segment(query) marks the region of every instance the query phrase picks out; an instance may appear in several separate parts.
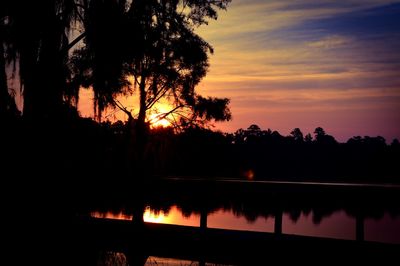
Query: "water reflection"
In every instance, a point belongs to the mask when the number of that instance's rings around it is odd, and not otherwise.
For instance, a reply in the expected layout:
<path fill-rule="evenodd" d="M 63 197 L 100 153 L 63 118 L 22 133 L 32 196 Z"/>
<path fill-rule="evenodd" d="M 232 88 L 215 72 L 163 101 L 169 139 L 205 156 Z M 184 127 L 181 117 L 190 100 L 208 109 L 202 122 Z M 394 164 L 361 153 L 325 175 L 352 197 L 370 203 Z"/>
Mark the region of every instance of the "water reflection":
<path fill-rule="evenodd" d="M 211 263 L 205 262 L 207 263 L 201 263 L 198 261 L 193 261 L 178 259 L 167 258 L 152 256 L 150 256 L 147 260 L 145 264 L 145 266 L 172 266 L 196 266 L 200 265 L 213 266 L 225 266 L 225 264 L 217 264 Z"/>
<path fill-rule="evenodd" d="M 125 213 L 123 210 L 116 212 L 109 211 L 105 212 L 98 211 L 94 211 L 90 213 L 90 216 L 96 218 L 108 219 L 127 220 L 132 220 L 133 216 Z"/>
<path fill-rule="evenodd" d="M 145 222 L 158 223 L 167 224 L 171 224 L 187 226 L 199 226 L 200 222 L 200 215 L 194 213 L 188 214 L 190 215 L 185 215 L 179 207 L 174 205 L 169 208 L 165 210 L 159 210 L 155 209 L 150 206 L 147 206 L 143 215 L 143 219 Z"/>
<path fill-rule="evenodd" d="M 314 216 L 312 212 L 301 212 L 298 218 L 294 219 L 290 215 L 289 213 L 285 213 L 283 217 L 283 233 L 290 234 L 323 237 L 335 238 L 342 239 L 355 239 L 356 229 L 355 219 L 351 217 L 341 210 L 334 213 L 325 217 L 321 220 L 316 222 L 313 218 Z"/>
<path fill-rule="evenodd" d="M 199 263 L 195 261 L 191 261 L 178 259 L 167 258 L 151 256 L 146 260 L 145 266 L 160 266 L 158 265 L 167 266 L 191 266 L 195 266 L 199 265 Z"/>
<path fill-rule="evenodd" d="M 146 195 L 143 217 L 145 222 L 172 224 L 188 226 L 201 226 L 209 228 L 216 228 L 253 231 L 345 239 L 352 239 L 400 244 L 400 217 L 399 194 L 397 189 L 384 188 L 371 186 L 359 188 L 342 186 L 278 185 L 261 186 L 260 184 L 244 183 L 237 184 L 233 182 L 223 183 L 206 183 L 202 187 L 201 183 L 173 183 L 150 187 L 152 194 Z M 93 212 L 91 216 L 101 218 L 132 219 L 133 207 L 125 204 L 120 210 L 116 206 L 112 211 L 106 208 L 98 208 L 107 211 L 99 212 Z"/>
<path fill-rule="evenodd" d="M 248 220 L 242 215 L 235 213 L 232 210 L 220 209 L 208 214 L 207 218 L 208 222 L 207 224 L 209 228 L 216 228 L 236 230 L 256 231 L 263 232 L 274 232 L 274 216 L 264 217 L 258 217 L 254 220 Z"/>
<path fill-rule="evenodd" d="M 386 213 L 382 217 L 378 218 L 369 218 L 365 220 L 365 240 L 370 241 L 374 241 L 390 243 L 395 243 L 400 244 L 400 217 L 396 217 Z"/>
<path fill-rule="evenodd" d="M 284 212 L 282 218 L 282 233 L 289 234 L 342 239 L 355 239 L 356 235 L 356 219 L 348 214 L 343 209 L 329 214 L 322 218 L 311 211 L 299 212 L 295 216 L 293 212 Z M 274 232 L 275 217 L 273 215 L 267 216 L 260 216 L 250 219 L 246 218 L 243 214 L 236 212 L 233 209 L 221 208 L 210 212 L 207 216 L 207 228 L 213 228 L 267 232 Z M 395 217 L 385 213 L 382 217 L 365 219 L 364 223 L 364 228 L 365 240 L 389 243 L 400 243 L 400 217 Z M 161 210 L 150 206 L 146 207 L 143 217 L 145 222 L 167 224 L 173 224 L 185 226 L 199 226 L 200 222 L 200 214 L 194 212 L 184 214 L 182 210 L 179 206 L 174 205 Z M 121 212 L 92 212 L 91 216 L 97 218 L 117 219 L 132 220 L 132 215 Z"/>

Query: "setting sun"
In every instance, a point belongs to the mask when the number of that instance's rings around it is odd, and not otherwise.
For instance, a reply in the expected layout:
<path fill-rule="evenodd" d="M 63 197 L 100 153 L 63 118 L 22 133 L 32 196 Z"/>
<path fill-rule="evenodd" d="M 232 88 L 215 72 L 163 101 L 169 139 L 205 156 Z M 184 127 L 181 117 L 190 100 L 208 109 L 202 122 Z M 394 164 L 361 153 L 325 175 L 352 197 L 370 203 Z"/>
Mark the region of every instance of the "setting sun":
<path fill-rule="evenodd" d="M 161 114 L 154 114 L 149 117 L 149 121 L 151 126 L 154 127 L 166 127 L 171 126 L 171 124 L 168 120 L 164 118 L 165 119 L 160 119 L 160 116 L 162 116 L 162 112 Z"/>
<path fill-rule="evenodd" d="M 164 117 L 166 113 L 168 113 L 172 108 L 169 104 L 165 103 L 159 103 L 153 108 L 149 111 L 149 116 L 148 121 L 152 127 L 166 127 L 171 126 L 171 121 L 170 123 L 169 118 L 171 116 Z"/>

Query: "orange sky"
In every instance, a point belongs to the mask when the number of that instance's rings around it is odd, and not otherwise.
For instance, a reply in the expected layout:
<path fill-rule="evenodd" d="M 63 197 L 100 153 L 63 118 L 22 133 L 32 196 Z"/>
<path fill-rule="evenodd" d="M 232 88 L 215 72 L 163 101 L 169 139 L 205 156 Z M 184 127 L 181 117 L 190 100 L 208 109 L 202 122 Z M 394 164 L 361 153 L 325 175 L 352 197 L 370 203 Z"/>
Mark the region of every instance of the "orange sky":
<path fill-rule="evenodd" d="M 221 11 L 217 21 L 211 21 L 208 26 L 203 26 L 196 31 L 215 48 L 215 54 L 211 56 L 209 73 L 198 87 L 198 91 L 205 96 L 227 97 L 231 99 L 232 121 L 216 124 L 216 129 L 233 132 L 239 128 L 246 128 L 251 124 L 257 124 L 263 129 L 271 128 L 286 136 L 295 127 L 301 128 L 304 133 L 312 132 L 318 125 L 342 142 L 355 135 L 384 136 L 390 144 L 392 138 L 400 138 L 400 53 L 397 48 L 400 47 L 400 1 L 376 0 L 325 1 L 309 0 L 299 2 L 287 1 L 234 0 L 226 11 Z M 79 111 L 86 116 L 92 116 L 91 95 L 89 91 L 83 91 Z M 135 110 L 136 100 L 131 98 L 121 100 Z M 109 118 L 124 119 L 122 114 L 116 113 L 106 114 Z"/>

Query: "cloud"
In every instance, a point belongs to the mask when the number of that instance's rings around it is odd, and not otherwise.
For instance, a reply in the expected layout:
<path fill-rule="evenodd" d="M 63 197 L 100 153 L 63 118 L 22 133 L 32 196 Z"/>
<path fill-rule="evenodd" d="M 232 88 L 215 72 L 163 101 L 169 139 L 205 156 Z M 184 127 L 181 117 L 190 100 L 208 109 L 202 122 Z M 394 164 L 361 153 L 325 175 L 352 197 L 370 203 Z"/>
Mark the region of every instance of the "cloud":
<path fill-rule="evenodd" d="M 343 36 L 335 35 L 331 35 L 333 36 L 328 36 L 321 39 L 317 41 L 309 42 L 308 45 L 309 46 L 313 48 L 317 48 L 328 49 L 337 48 L 342 46 L 351 42 L 351 39 Z"/>
<path fill-rule="evenodd" d="M 362 78 L 377 70 L 392 72 L 399 68 L 400 53 L 396 51 L 396 44 L 400 44 L 400 38 L 395 35 L 375 37 L 378 32 L 364 32 L 364 34 L 351 37 L 347 34 L 342 34 L 344 26 L 339 29 L 333 22 L 344 16 L 356 16 L 368 14 L 368 8 L 375 8 L 383 4 L 391 3 L 394 1 L 346 1 L 346 4 L 335 1 L 324 1 L 325 4 L 314 5 L 318 1 L 301 1 L 302 4 L 285 1 L 234 1 L 232 7 L 220 19 L 215 25 L 210 25 L 210 31 L 203 32 L 216 39 L 209 38 L 211 43 L 215 43 L 216 53 L 211 59 L 211 68 L 206 81 L 234 81 L 260 79 L 267 81 L 285 79 L 301 81 L 305 79 L 317 79 L 326 80 L 332 78 Z M 324 21 L 323 27 L 318 23 Z"/>

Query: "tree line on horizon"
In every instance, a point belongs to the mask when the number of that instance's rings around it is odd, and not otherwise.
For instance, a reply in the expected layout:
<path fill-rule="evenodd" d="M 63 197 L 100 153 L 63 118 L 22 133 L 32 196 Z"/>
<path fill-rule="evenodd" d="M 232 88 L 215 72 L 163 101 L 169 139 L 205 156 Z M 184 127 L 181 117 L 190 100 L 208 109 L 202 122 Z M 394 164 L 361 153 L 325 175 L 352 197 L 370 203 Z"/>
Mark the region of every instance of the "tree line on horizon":
<path fill-rule="evenodd" d="M 258 125 L 251 125 L 246 129 L 240 129 L 233 133 L 227 133 L 199 127 L 189 127 L 182 131 L 178 132 L 171 127 L 158 127 L 151 130 L 149 136 L 149 145 L 145 152 L 145 166 L 150 176 L 156 177 L 177 176 L 184 177 L 221 178 L 239 178 L 251 180 L 276 179 L 281 180 L 297 180 L 367 182 L 399 182 L 400 169 L 397 165 L 397 161 L 400 157 L 400 144 L 396 138 L 388 145 L 383 137 L 357 136 L 350 138 L 346 143 L 339 143 L 321 127 L 316 128 L 313 136 L 309 134 L 303 135 L 300 129 L 296 128 L 287 136 L 283 136 L 277 131 L 269 129 L 263 131 Z M 108 138 L 113 140 L 111 145 L 107 149 L 110 155 L 103 158 L 110 158 L 102 165 L 108 165 L 114 170 L 119 168 L 114 165 L 119 165 L 124 155 L 122 151 L 126 134 L 122 120 L 115 123 L 105 122 L 101 124 L 94 123 L 94 127 L 108 134 Z"/>
<path fill-rule="evenodd" d="M 400 170 L 396 163 L 400 157 L 400 144 L 396 138 L 389 145 L 384 138 L 380 136 L 373 137 L 367 136 L 354 136 L 344 143 L 340 143 L 332 136 L 326 133 L 324 129 L 320 127 L 316 128 L 312 137 L 310 133 L 304 136 L 299 128 L 295 128 L 288 136 L 283 136 L 277 131 L 269 129 L 263 130 L 256 125 L 251 125 L 246 129 L 240 129 L 233 133 L 214 132 L 209 130 L 191 129 L 176 137 L 178 143 L 185 143 L 177 146 L 184 155 L 180 155 L 181 163 L 167 163 L 168 166 L 175 165 L 175 173 L 190 176 L 191 169 L 198 169 L 199 175 L 206 176 L 233 177 L 252 179 L 282 179 L 327 181 L 332 180 L 355 181 L 366 182 L 370 181 L 377 182 L 399 182 Z M 202 167 L 195 166 L 199 163 Z"/>

